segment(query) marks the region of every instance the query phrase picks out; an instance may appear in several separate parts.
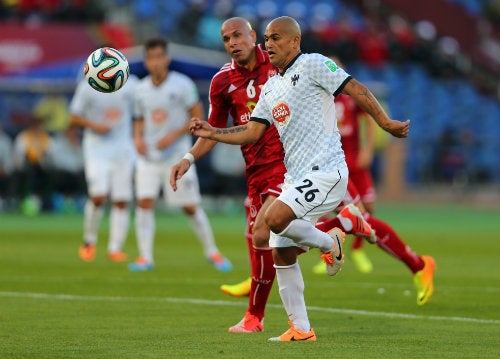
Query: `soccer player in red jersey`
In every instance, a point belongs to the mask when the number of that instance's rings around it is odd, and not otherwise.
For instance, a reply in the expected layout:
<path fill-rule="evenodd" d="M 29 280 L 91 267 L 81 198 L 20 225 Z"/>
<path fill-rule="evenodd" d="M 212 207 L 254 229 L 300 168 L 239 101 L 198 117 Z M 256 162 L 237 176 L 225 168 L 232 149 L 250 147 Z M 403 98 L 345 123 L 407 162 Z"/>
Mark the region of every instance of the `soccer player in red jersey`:
<path fill-rule="evenodd" d="M 357 105 L 353 98 L 346 95 L 340 94 L 335 97 L 336 112 L 341 140 L 349 173 L 349 182 L 346 197 L 337 210 L 350 203 L 356 205 L 363 214 L 365 219 L 375 231 L 377 239 L 377 244 L 380 248 L 401 261 L 409 268 L 413 275 L 417 293 L 417 305 L 425 305 L 431 298 L 434 290 L 433 283 L 433 276 L 435 268 L 435 263 L 433 258 L 429 256 L 419 256 L 403 241 L 389 224 L 374 217 L 373 213 L 375 198 L 375 189 L 369 168 L 373 154 L 375 123 L 368 118 L 367 122 L 367 141 L 364 147 L 360 147 L 360 135 L 359 116 L 370 116 Z M 317 228 L 326 231 L 336 227 L 344 229 L 338 217 L 318 223 Z M 358 236 L 353 243 L 354 254 L 360 248 L 363 238 Z M 313 268 L 316 273 L 325 272 L 321 262 Z M 343 68 L 343 63 L 333 56 L 335 62 Z M 360 263 L 355 263 L 362 272 L 364 267 L 359 267 Z"/>
<path fill-rule="evenodd" d="M 375 188 L 370 170 L 373 158 L 376 126 L 367 113 L 357 105 L 353 98 L 343 94 L 339 94 L 335 99 L 335 104 L 339 131 L 347 165 L 349 169 L 349 180 L 356 188 L 359 193 L 361 201 L 365 210 L 369 213 L 373 215 L 376 196 Z M 351 248 L 351 258 L 360 272 L 364 273 L 368 273 L 372 271 L 372 263 L 362 249 L 364 238 L 358 236 L 352 241 Z M 334 58 L 334 61 L 341 66 L 342 65 L 338 59 Z M 360 134 L 364 125 L 364 137 Z"/>
<path fill-rule="evenodd" d="M 270 231 L 263 219 L 264 212 L 280 193 L 286 170 L 283 162 L 284 151 L 275 127 L 271 125 L 262 138 L 255 144 L 242 145 L 241 149 L 246 165 L 247 188 L 248 192 L 246 208 L 247 216 L 247 231 L 246 236 L 251 266 L 251 283 L 249 297 L 249 305 L 244 317 L 240 322 L 229 328 L 230 332 L 248 333 L 262 331 L 265 306 L 275 277 L 275 269 L 271 249 L 268 245 Z M 208 122 L 215 127 L 225 128 L 230 114 L 234 125 L 246 124 L 259 98 L 261 87 L 269 78 L 277 73 L 276 68 L 270 64 L 267 53 L 256 43 L 256 34 L 249 22 L 241 18 L 230 18 L 224 22 L 221 28 L 221 35 L 227 52 L 232 58 L 230 62 L 224 65 L 212 79 L 209 95 L 210 106 Z M 191 163 L 208 153 L 217 142 L 207 139 L 199 138 L 191 149 L 181 161 L 172 168 L 170 182 L 175 191 L 177 181 L 189 168 Z M 242 295 L 247 295 L 248 291 L 243 290 Z"/>

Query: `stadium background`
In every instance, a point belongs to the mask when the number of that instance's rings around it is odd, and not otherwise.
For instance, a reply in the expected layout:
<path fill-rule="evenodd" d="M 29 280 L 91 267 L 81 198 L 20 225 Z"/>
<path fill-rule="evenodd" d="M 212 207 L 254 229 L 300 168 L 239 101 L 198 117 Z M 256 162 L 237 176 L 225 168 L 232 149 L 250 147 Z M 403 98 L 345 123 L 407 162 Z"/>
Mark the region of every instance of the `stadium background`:
<path fill-rule="evenodd" d="M 69 1 L 3 0 L 0 7 L 0 125 L 12 140 L 42 108 L 48 130 L 53 134 L 64 129 L 67 119 L 65 109 L 80 76 L 83 61 L 96 47 L 107 45 L 123 50 L 131 64 L 131 71 L 139 76 L 145 75 L 140 44 L 149 36 L 159 34 L 167 36 L 171 41 L 172 67 L 195 78 L 205 103 L 210 78 L 227 59 L 220 40 L 220 24 L 225 18 L 236 15 L 249 18 L 260 36 L 269 19 L 281 15 L 291 15 L 300 21 L 303 31 L 302 51 L 338 55 L 344 60 L 350 73 L 367 84 L 385 104 L 394 118 L 412 120 L 411 136 L 403 141 L 390 139 L 380 133 L 377 160 L 373 168 L 381 197 L 387 199 L 418 198 L 459 201 L 477 201 L 497 205 L 500 200 L 500 81 L 500 2 L 495 0 L 422 0 L 416 10 L 410 1 L 383 0 L 377 1 L 310 0 L 305 2 L 279 0 L 273 1 L 190 0 L 176 1 L 132 0 L 77 0 Z M 199 164 L 202 191 L 206 194 L 244 193 L 238 155 L 228 169 L 226 157 L 222 161 L 212 157 L 230 156 L 237 152 L 220 150 L 206 157 Z M 227 172 L 238 170 L 236 177 Z M 221 187 L 221 177 L 228 185 Z"/>
<path fill-rule="evenodd" d="M 310 318 L 318 335 L 318 342 L 276 346 L 266 339 L 285 330 L 286 316 L 275 284 L 266 311 L 266 332 L 240 336 L 226 332 L 240 317 L 249 299 L 227 297 L 218 289 L 222 283 L 236 283 L 248 275 L 248 257 L 244 241 L 244 216 L 241 201 L 224 208 L 224 198 L 213 196 L 217 211 L 208 212 L 219 246 L 235 266 L 231 273 L 216 272 L 201 257 L 201 249 L 183 213 L 159 213 L 155 243 L 156 270 L 145 273 L 129 273 L 126 263 L 113 263 L 105 257 L 109 222 L 106 217 L 99 230 L 98 255 L 93 263 L 82 262 L 76 253 L 81 242 L 82 213 L 46 213 L 30 218 L 18 211 L 0 210 L 0 358 L 298 358 L 467 358 L 499 358 L 500 348 L 500 287 L 498 221 L 500 198 L 499 155 L 498 30 L 498 0 L 419 0 L 391 0 L 369 1 L 351 0 L 281 1 L 237 0 L 233 2 L 192 0 L 193 9 L 187 1 L 119 0 L 0 0 L 0 123 L 12 139 L 36 113 L 52 112 L 48 125 L 54 137 L 65 124 L 67 105 L 86 56 L 103 43 L 125 50 L 134 72 L 143 75 L 140 43 L 148 36 L 159 32 L 172 38 L 173 67 L 194 77 L 204 97 L 210 77 L 228 57 L 219 49 L 219 19 L 213 18 L 214 10 L 250 17 L 257 27 L 275 15 L 288 13 L 302 20 L 306 31 L 311 23 L 322 36 L 305 33 L 304 50 L 318 46 L 326 52 L 342 53 L 351 72 L 378 92 L 396 118 L 412 118 L 412 131 L 409 139 L 388 141 L 383 137 L 378 175 L 380 198 L 398 201 L 377 203 L 377 217 L 387 219 L 414 250 L 436 257 L 437 266 L 433 301 L 424 307 L 416 307 L 411 273 L 375 246 L 364 246 L 375 266 L 372 276 L 358 272 L 348 258 L 341 273 L 333 278 L 315 275 L 311 269 L 318 259 L 315 251 L 300 257 Z M 229 192 L 229 176 L 220 189 L 213 160 L 205 159 L 199 166 L 205 194 Z M 448 163 L 436 163 L 438 148 L 444 134 L 457 134 L 446 143 Z M 124 249 L 132 258 L 137 252 L 133 222 Z M 371 46 L 369 59 L 354 50 L 360 37 Z M 369 41 L 365 36 L 374 20 L 383 41 Z M 413 45 L 406 49 L 391 40 L 394 32 Z M 470 208 L 471 200 L 494 208 Z M 198 36 L 198 24 L 204 35 L 213 35 L 211 40 Z M 230 191 L 241 191 L 238 180 Z"/>

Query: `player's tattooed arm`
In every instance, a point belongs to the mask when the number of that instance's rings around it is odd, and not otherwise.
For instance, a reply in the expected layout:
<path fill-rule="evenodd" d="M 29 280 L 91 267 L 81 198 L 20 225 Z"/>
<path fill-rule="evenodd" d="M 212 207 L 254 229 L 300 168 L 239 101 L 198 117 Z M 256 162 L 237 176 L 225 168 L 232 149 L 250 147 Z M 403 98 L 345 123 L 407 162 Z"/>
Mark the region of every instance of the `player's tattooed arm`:
<path fill-rule="evenodd" d="M 365 86 L 353 78 L 348 82 L 344 88 L 343 93 L 344 93 L 354 98 L 357 103 L 367 112 L 376 119 L 376 117 L 381 116 L 387 118 L 389 118 L 380 104 L 370 90 Z"/>
<path fill-rule="evenodd" d="M 356 102 L 360 106 L 368 113 L 369 113 L 379 126 L 396 137 L 407 137 L 409 130 L 409 125 L 410 121 L 408 120 L 404 122 L 393 120 L 389 117 L 381 105 L 369 89 L 361 83 L 356 80 L 353 77 L 345 86 L 342 92 L 352 97 Z"/>
<path fill-rule="evenodd" d="M 242 125 L 228 128 L 220 128 L 216 129 L 215 134 L 229 134 L 234 133 L 243 132 L 248 130 L 248 126 L 245 124 L 246 125 Z"/>
<path fill-rule="evenodd" d="M 215 128 L 206 122 L 194 117 L 190 123 L 190 132 L 194 135 L 199 137 L 206 138 L 220 142 L 231 144 L 248 144 L 257 142 L 264 133 L 267 128 L 264 124 L 250 122 L 248 124 L 226 128 Z"/>

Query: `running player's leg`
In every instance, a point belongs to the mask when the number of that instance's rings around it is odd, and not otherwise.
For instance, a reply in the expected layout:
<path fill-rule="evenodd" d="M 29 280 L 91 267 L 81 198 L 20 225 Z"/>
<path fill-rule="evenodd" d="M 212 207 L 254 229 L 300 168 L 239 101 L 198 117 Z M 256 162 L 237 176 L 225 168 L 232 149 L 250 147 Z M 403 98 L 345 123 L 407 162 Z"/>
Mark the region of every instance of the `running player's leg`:
<path fill-rule="evenodd" d="M 359 193 L 364 210 L 363 213 L 368 212 L 369 214 L 373 214 L 375 205 L 376 195 L 375 189 L 372 177 L 369 169 L 358 169 L 349 173 L 349 181 L 353 183 Z M 352 242 L 351 249 L 351 257 L 357 269 L 362 273 L 370 273 L 373 269 L 373 265 L 363 248 L 364 238 L 358 235 Z"/>
<path fill-rule="evenodd" d="M 132 160 L 127 160 L 123 162 L 115 162 L 111 182 L 111 196 L 112 206 L 110 216 L 110 233 L 108 247 L 108 256 L 110 260 L 120 262 L 127 260 L 127 256 L 122 250 L 128 234 L 130 219 L 129 204 L 132 198 L 133 188 L 132 190 L 133 164 Z"/>
<path fill-rule="evenodd" d="M 135 222 L 136 238 L 139 254 L 135 262 L 131 263 L 128 268 L 132 271 L 152 270 L 154 266 L 154 257 L 153 253 L 155 228 L 154 205 L 159 193 L 161 177 L 160 175 L 161 171 L 158 164 L 149 162 L 140 158 L 137 162 L 135 177 L 135 182 L 136 196 L 137 200 L 135 214 Z"/>
<path fill-rule="evenodd" d="M 249 211 L 255 222 L 251 218 L 252 236 L 253 244 L 251 254 L 251 282 L 249 296 L 249 302 L 247 310 L 243 319 L 235 325 L 229 328 L 229 331 L 235 333 L 242 333 L 259 332 L 263 330 L 263 321 L 265 314 L 265 309 L 267 302 L 275 277 L 275 271 L 271 248 L 269 246 L 269 235 L 270 231 L 264 220 L 264 213 L 276 197 L 273 191 L 273 195 L 269 194 L 261 205 L 262 199 L 260 195 L 252 196 L 250 211 Z M 255 201 L 259 204 L 254 206 Z M 258 212 L 256 216 L 254 212 Z"/>
<path fill-rule="evenodd" d="M 273 253 L 280 296 L 290 319 L 292 327 L 302 333 L 308 333 L 312 331 L 307 314 L 304 297 L 304 285 L 302 275 L 297 260 L 297 255 L 300 250 L 306 250 L 310 247 L 318 248 L 324 255 L 328 255 L 330 260 L 327 265 L 330 269 L 329 274 L 334 275 L 340 270 L 343 260 L 342 246 L 343 234 L 339 229 L 334 230 L 331 235 L 318 230 L 313 224 L 317 218 L 334 210 L 341 201 L 345 194 L 347 186 L 348 173 L 346 168 L 341 170 L 336 174 L 311 172 L 302 179 L 293 184 L 285 184 L 282 193 L 269 207 L 265 214 L 265 220 L 271 230 L 270 245 L 273 249 Z"/>
<path fill-rule="evenodd" d="M 178 182 L 177 191 L 174 192 L 165 176 L 163 183 L 163 189 L 166 203 L 173 206 L 182 207 L 184 212 L 188 217 L 191 226 L 202 246 L 205 257 L 217 270 L 224 272 L 231 271 L 232 265 L 230 261 L 222 255 L 217 246 L 215 240 L 211 226 L 205 211 L 200 207 L 201 197 L 199 189 L 199 184 L 195 166 L 193 163 L 190 169 Z M 165 173 L 170 173 L 170 167 L 168 169 Z"/>
<path fill-rule="evenodd" d="M 89 198 L 86 203 L 84 209 L 83 238 L 83 242 L 79 249 L 79 255 L 82 260 L 87 261 L 93 261 L 96 253 L 96 246 L 98 239 L 98 231 L 104 212 L 104 206 L 106 202 L 110 187 L 109 182 L 110 165 L 109 161 L 98 161 L 90 159 L 85 159 L 85 171 Z"/>

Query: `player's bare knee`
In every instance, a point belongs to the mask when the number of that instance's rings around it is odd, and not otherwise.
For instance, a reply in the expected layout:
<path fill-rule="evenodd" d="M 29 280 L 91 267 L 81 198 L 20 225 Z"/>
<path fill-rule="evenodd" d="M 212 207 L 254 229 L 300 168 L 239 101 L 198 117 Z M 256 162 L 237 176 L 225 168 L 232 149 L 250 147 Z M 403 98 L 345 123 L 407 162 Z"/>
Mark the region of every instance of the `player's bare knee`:
<path fill-rule="evenodd" d="M 128 202 L 124 201 L 115 201 L 117 202 L 113 202 L 113 207 L 117 208 L 122 210 L 127 208 L 128 206 Z"/>
<path fill-rule="evenodd" d="M 197 210 L 197 206 L 195 205 L 192 205 L 188 206 L 184 206 L 183 209 L 184 213 L 189 216 L 193 216 L 196 212 Z"/>
<path fill-rule="evenodd" d="M 137 202 L 137 206 L 142 209 L 148 210 L 152 210 L 154 206 L 154 199 L 146 198 L 142 199 L 139 199 Z"/>
<path fill-rule="evenodd" d="M 267 248 L 269 245 L 269 233 L 270 235 L 269 229 L 267 226 L 263 226 L 263 228 L 256 229 L 254 228 L 252 236 L 252 241 L 253 245 L 257 248 Z"/>
<path fill-rule="evenodd" d="M 92 197 L 91 200 L 94 206 L 96 207 L 100 207 L 104 205 L 106 201 L 106 196 L 95 196 L 97 197 Z"/>
<path fill-rule="evenodd" d="M 276 213 L 270 210 L 266 211 L 264 219 L 266 224 L 270 229 L 272 231 L 275 233 L 280 233 L 285 229 L 287 224 L 284 223 L 283 218 L 282 218 Z"/>

